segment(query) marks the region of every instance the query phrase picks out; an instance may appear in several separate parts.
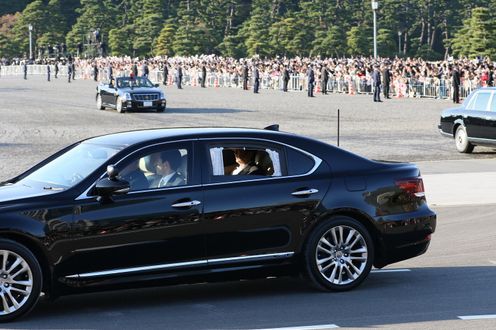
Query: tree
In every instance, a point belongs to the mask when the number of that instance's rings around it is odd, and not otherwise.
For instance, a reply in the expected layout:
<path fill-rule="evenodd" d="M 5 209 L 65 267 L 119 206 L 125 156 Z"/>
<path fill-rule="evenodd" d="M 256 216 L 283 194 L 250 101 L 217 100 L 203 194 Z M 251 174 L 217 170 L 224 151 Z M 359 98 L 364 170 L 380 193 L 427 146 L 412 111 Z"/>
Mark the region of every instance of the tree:
<path fill-rule="evenodd" d="M 175 54 L 181 56 L 185 56 L 199 54 L 205 50 L 207 41 L 204 29 L 199 25 L 197 8 L 198 10 L 198 2 L 191 0 L 187 0 L 180 3 L 178 10 L 178 26 L 172 48 Z"/>
<path fill-rule="evenodd" d="M 343 56 L 346 52 L 346 37 L 343 31 L 340 27 L 336 26 L 332 26 L 328 31 L 319 31 L 316 33 L 316 37 L 312 43 L 312 55 L 320 55 L 325 57 L 329 56 L 334 57 L 338 57 Z"/>
<path fill-rule="evenodd" d="M 14 42 L 19 50 L 25 54 L 29 54 L 29 31 L 28 26 L 33 25 L 32 35 L 32 39 L 34 43 L 33 48 L 33 57 L 36 52 L 36 43 L 37 39 L 50 30 L 50 25 L 49 14 L 47 10 L 47 7 L 42 0 L 36 0 L 28 4 L 16 21 L 13 30 Z"/>
<path fill-rule="evenodd" d="M 108 41 L 112 56 L 118 56 L 133 55 L 133 44 L 132 40 L 133 40 L 134 29 L 132 25 L 126 25 L 122 27 L 110 30 L 109 33 Z"/>
<path fill-rule="evenodd" d="M 66 21 L 64 16 L 62 13 L 61 3 L 60 0 L 50 0 L 47 7 L 47 14 L 50 18 L 46 27 L 47 31 L 40 36 L 37 40 L 38 45 L 59 44 L 65 41 L 65 35 L 67 31 Z"/>
<path fill-rule="evenodd" d="M 83 43 L 87 43 L 92 32 L 98 29 L 100 32 L 101 39 L 105 42 L 107 42 L 106 38 L 110 29 L 115 26 L 117 22 L 113 19 L 116 17 L 116 10 L 111 0 L 81 0 L 81 7 L 76 10 L 80 15 L 77 19 L 71 30 L 66 37 L 66 42 L 69 49 L 74 50 L 79 42 Z"/>
<path fill-rule="evenodd" d="M 136 51 L 137 55 L 151 55 L 153 46 L 161 30 L 165 18 L 164 13 L 165 9 L 162 0 L 143 0 L 143 6 L 140 15 L 135 19 L 134 26 L 136 32 L 134 39 L 133 46 Z"/>
<path fill-rule="evenodd" d="M 347 33 L 347 47 L 348 45 L 347 54 L 354 56 L 363 55 L 367 55 L 367 56 L 372 54 L 372 45 L 370 35 L 371 35 L 371 31 L 363 26 L 355 26 L 350 29 Z"/>
<path fill-rule="evenodd" d="M 458 56 L 476 57 L 477 56 L 490 56 L 496 54 L 496 41 L 494 24 L 496 23 L 495 19 L 487 8 L 478 7 L 473 9 L 471 17 L 465 20 L 463 26 L 457 34 L 455 34 L 452 45 L 454 54 Z"/>
<path fill-rule="evenodd" d="M 174 54 L 173 47 L 172 47 L 175 35 L 176 30 L 176 26 L 173 19 L 169 19 L 163 27 L 156 41 L 154 48 L 154 55 L 160 55 L 173 56 Z"/>
<path fill-rule="evenodd" d="M 0 17 L 0 58 L 7 57 L 5 58 L 16 56 L 18 53 L 17 44 L 13 42 L 14 37 L 12 29 L 16 22 L 20 16 L 20 12 L 15 14 L 10 14 L 4 15 Z"/>
<path fill-rule="evenodd" d="M 469 51 L 468 56 L 472 58 L 478 56 L 490 56 L 496 54 L 496 40 L 495 33 L 496 31 L 494 27 L 496 22 L 488 8 L 479 7 L 472 10 L 472 17 L 470 21 L 469 34 Z"/>
<path fill-rule="evenodd" d="M 398 53 L 398 49 L 396 44 L 395 41 L 395 35 L 391 30 L 387 29 L 378 29 L 377 34 L 377 45 L 378 51 L 379 49 L 381 53 L 381 57 L 394 57 L 394 55 Z"/>
<path fill-rule="evenodd" d="M 239 32 L 242 39 L 244 39 L 244 43 L 248 56 L 260 55 L 261 56 L 267 56 L 271 54 L 269 39 L 269 28 L 272 22 L 271 11 L 271 3 L 267 0 L 253 0 L 251 15 L 247 21 L 246 20 Z"/>

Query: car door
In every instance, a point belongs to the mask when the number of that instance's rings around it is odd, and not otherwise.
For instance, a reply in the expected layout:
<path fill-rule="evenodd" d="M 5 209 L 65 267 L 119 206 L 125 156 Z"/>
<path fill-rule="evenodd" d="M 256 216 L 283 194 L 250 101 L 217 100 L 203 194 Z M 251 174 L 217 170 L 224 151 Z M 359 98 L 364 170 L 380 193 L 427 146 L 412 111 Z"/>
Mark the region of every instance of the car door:
<path fill-rule="evenodd" d="M 94 196 L 79 198 L 75 205 L 75 214 L 71 229 L 73 238 L 70 244 L 70 250 L 65 253 L 69 256 L 58 265 L 58 272 L 63 275 L 73 275 L 77 274 L 81 277 L 91 277 L 96 275 L 112 276 L 150 270 L 159 271 L 175 271 L 184 267 L 195 266 L 206 263 L 204 239 L 200 226 L 201 222 L 203 193 L 199 181 L 199 170 L 195 168 L 193 142 L 181 142 L 164 144 L 145 149 L 134 155 L 124 159 L 115 166 L 121 166 L 122 173 L 141 173 L 146 183 L 132 189 L 136 178 L 126 177 L 131 183 L 131 191 L 125 195 L 114 196 L 112 202 L 100 202 Z M 152 162 L 155 154 L 171 150 L 179 150 L 181 161 L 176 173 L 184 178 L 179 186 L 159 186 L 150 184 L 157 181 Z M 134 163 L 138 167 L 130 171 L 126 169 Z"/>
<path fill-rule="evenodd" d="M 468 136 L 471 138 L 483 138 L 487 135 L 487 131 L 486 127 L 487 123 L 488 111 L 489 102 L 491 97 L 491 91 L 485 90 L 481 90 L 476 93 L 471 101 L 467 106 L 467 110 L 463 115 L 464 121 L 467 131 Z"/>
<path fill-rule="evenodd" d="M 226 263 L 267 262 L 292 256 L 300 240 L 304 227 L 312 222 L 320 202 L 329 187 L 330 179 L 328 166 L 318 158 L 303 151 L 294 149 L 272 142 L 244 139 L 234 140 L 204 140 L 202 143 L 207 166 L 203 167 L 205 193 L 204 198 L 204 209 L 207 255 L 210 266 Z M 252 175 L 235 175 L 236 169 L 233 169 L 233 156 L 225 152 L 236 148 L 242 148 L 256 151 L 256 155 L 262 155 L 266 158 L 257 160 L 257 165 L 268 173 Z M 217 151 L 222 150 L 222 157 Z"/>
<path fill-rule="evenodd" d="M 114 106 L 116 105 L 116 100 L 118 95 L 117 84 L 117 80 L 116 82 L 115 80 L 114 85 L 110 86 L 109 84 L 107 88 L 106 89 L 104 97 L 103 95 L 102 98 L 103 102 L 104 102 L 107 104 Z"/>

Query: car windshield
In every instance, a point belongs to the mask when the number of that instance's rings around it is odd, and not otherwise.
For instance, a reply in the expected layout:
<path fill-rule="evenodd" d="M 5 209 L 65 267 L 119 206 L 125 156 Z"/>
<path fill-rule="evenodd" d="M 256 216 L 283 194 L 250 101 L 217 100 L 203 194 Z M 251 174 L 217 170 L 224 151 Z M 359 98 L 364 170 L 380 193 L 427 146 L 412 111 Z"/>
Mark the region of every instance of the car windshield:
<path fill-rule="evenodd" d="M 123 148 L 119 146 L 115 146 L 86 143 L 81 143 L 72 148 L 35 171 L 19 181 L 22 184 L 31 185 L 34 183 L 39 183 L 43 184 L 45 189 L 57 189 L 61 190 L 71 188 L 92 173 L 120 150 Z"/>
<path fill-rule="evenodd" d="M 118 78 L 117 81 L 117 87 L 120 88 L 141 87 L 154 87 L 153 83 L 147 78 L 143 77 L 137 77 L 133 79 L 130 77 L 124 77 L 122 78 Z"/>

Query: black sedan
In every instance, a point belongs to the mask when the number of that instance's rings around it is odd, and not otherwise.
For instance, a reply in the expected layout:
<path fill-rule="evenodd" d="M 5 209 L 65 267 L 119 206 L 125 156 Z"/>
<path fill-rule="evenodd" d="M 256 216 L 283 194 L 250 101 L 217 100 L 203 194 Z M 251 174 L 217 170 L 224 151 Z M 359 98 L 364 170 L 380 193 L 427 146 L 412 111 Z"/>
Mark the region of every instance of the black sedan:
<path fill-rule="evenodd" d="M 304 274 L 317 288 L 342 292 L 356 287 L 368 276 L 372 266 L 379 267 L 423 254 L 427 249 L 436 226 L 436 215 L 427 205 L 420 170 L 413 164 L 372 161 L 319 141 L 279 131 L 272 127 L 263 130 L 230 128 L 156 129 L 126 132 L 96 137 L 78 142 L 60 151 L 21 175 L 0 184 L 0 321 L 11 320 L 31 310 L 42 292 L 51 298 L 72 293 L 143 286 Z"/>
<path fill-rule="evenodd" d="M 115 108 L 120 114 L 129 111 L 155 110 L 162 113 L 166 107 L 166 100 L 164 92 L 160 89 L 158 84 L 153 84 L 147 77 L 119 77 L 106 84 L 101 84 L 97 86 L 96 103 L 98 110 L 103 110 L 107 107 Z"/>
<path fill-rule="evenodd" d="M 441 134 L 447 137 L 454 138 L 457 150 L 462 153 L 471 153 L 476 145 L 496 147 L 496 88 L 481 88 L 471 93 L 465 100 L 460 107 L 444 110 L 441 115 L 439 129 Z"/>

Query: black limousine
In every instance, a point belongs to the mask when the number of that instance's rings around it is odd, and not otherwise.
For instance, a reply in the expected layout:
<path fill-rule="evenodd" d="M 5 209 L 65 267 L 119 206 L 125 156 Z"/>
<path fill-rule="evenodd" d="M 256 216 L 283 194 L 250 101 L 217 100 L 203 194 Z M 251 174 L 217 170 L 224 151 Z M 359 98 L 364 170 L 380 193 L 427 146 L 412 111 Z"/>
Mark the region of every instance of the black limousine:
<path fill-rule="evenodd" d="M 457 150 L 462 153 L 471 153 L 476 145 L 496 147 L 496 88 L 481 88 L 474 91 L 466 98 L 461 106 L 444 110 L 441 115 L 440 122 L 438 126 L 441 134 L 447 137 L 454 138 Z"/>
<path fill-rule="evenodd" d="M 155 110 L 162 113 L 166 107 L 166 98 L 164 92 L 160 89 L 158 84 L 153 84 L 147 77 L 117 77 L 108 83 L 104 83 L 97 86 L 96 103 L 97 109 L 103 110 L 107 107 L 115 109 L 120 113 L 132 111 Z"/>
<path fill-rule="evenodd" d="M 419 170 L 414 164 L 372 161 L 320 141 L 279 131 L 273 126 L 266 129 L 204 128 L 155 129 L 125 132 L 90 138 L 70 145 L 18 176 L 0 184 L 0 321 L 9 321 L 30 311 L 43 291 L 50 298 L 80 292 L 180 283 L 188 283 L 302 274 L 317 287 L 324 290 L 344 291 L 357 287 L 368 275 L 372 266 L 380 267 L 423 254 L 427 249 L 436 226 L 436 214 L 428 207 Z"/>

